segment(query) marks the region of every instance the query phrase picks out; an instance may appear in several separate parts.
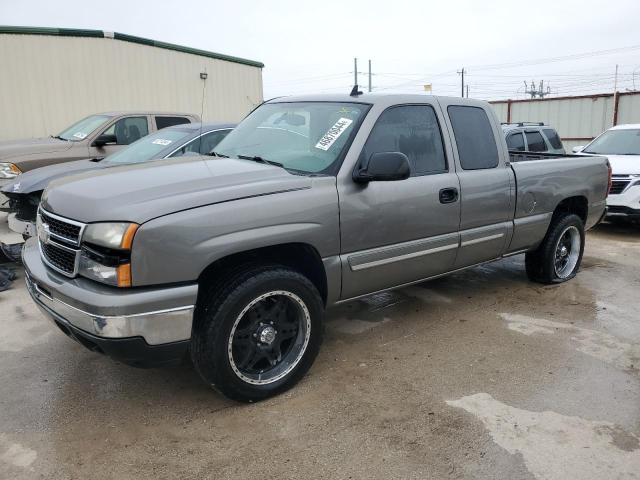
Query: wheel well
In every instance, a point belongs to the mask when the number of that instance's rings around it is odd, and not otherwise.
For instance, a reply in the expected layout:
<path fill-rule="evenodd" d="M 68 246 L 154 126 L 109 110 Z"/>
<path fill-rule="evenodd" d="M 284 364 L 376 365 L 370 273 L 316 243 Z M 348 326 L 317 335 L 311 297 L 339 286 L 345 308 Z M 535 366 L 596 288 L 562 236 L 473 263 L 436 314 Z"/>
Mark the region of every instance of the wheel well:
<path fill-rule="evenodd" d="M 588 203 L 587 199 L 583 196 L 573 196 L 575 197 L 570 197 L 563 200 L 559 203 L 553 213 L 554 217 L 562 213 L 569 213 L 578 215 L 582 220 L 585 224 L 587 220 L 588 208 Z"/>
<path fill-rule="evenodd" d="M 308 244 L 298 243 L 288 243 L 260 248 L 233 254 L 215 261 L 202 272 L 198 280 L 199 284 L 203 284 L 213 280 L 219 278 L 235 268 L 244 264 L 267 263 L 274 263 L 286 266 L 306 276 L 316 287 L 325 303 L 327 299 L 327 282 L 325 269 L 320 256 L 316 249 Z"/>

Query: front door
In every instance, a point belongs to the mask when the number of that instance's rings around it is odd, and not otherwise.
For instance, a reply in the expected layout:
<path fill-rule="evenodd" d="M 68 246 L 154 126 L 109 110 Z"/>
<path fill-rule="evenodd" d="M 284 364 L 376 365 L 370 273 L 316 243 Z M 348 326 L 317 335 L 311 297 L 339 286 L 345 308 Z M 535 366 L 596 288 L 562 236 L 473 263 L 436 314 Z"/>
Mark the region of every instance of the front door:
<path fill-rule="evenodd" d="M 451 269 L 454 263 L 458 247 L 458 228 L 460 215 L 459 186 L 453 162 L 449 160 L 442 135 L 438 110 L 429 104 L 391 106 L 380 114 L 360 154 L 360 161 L 378 152 L 402 152 L 408 157 L 411 168 L 411 178 L 398 181 L 372 181 L 365 185 L 348 182 L 339 186 L 341 229 L 341 252 L 343 279 L 342 300 L 443 273 Z"/>
<path fill-rule="evenodd" d="M 109 143 L 100 147 L 90 146 L 90 156 L 105 157 L 123 148 L 149 134 L 148 116 L 129 116 L 117 120 L 107 127 L 100 135 L 104 134 L 115 135 L 116 143 Z"/>

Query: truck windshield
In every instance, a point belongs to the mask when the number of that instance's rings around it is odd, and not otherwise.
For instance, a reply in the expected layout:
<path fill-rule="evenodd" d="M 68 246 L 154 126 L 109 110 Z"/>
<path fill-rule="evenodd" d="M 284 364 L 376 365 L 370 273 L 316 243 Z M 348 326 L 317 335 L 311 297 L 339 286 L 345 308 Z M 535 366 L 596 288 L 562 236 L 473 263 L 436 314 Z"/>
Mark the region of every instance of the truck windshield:
<path fill-rule="evenodd" d="M 640 129 L 622 129 L 618 130 L 610 130 L 604 133 L 597 138 L 585 148 L 584 153 L 600 154 L 607 155 L 640 155 Z"/>
<path fill-rule="evenodd" d="M 286 169 L 306 174 L 330 174 L 334 173 L 342 154 L 352 139 L 369 107 L 367 104 L 327 102 L 266 103 L 255 110 L 218 144 L 215 150 L 217 154 L 232 157 L 244 156 L 249 157 L 257 157 L 282 164 Z"/>
<path fill-rule="evenodd" d="M 109 164 L 129 164 L 146 162 L 157 158 L 161 158 L 167 155 L 183 145 L 186 140 L 190 139 L 194 132 L 193 130 L 167 128 L 142 138 L 129 146 L 105 158 L 103 162 Z"/>
<path fill-rule="evenodd" d="M 105 124 L 110 118 L 108 115 L 93 115 L 83 119 L 61 132 L 57 137 L 58 138 L 69 141 L 80 141 L 84 139 L 98 128 Z"/>

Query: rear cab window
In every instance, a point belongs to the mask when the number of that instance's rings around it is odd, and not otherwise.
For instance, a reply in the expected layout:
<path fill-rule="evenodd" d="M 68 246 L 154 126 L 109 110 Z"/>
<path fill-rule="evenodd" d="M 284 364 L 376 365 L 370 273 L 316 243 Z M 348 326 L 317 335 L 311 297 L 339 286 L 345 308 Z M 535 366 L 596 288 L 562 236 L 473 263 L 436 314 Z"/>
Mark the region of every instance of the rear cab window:
<path fill-rule="evenodd" d="M 177 125 L 185 124 L 187 123 L 191 123 L 189 118 L 178 116 L 156 116 L 155 118 L 156 126 L 158 130 L 172 126 Z"/>
<path fill-rule="evenodd" d="M 489 169 L 497 167 L 499 162 L 499 154 L 493 130 L 489 119 L 483 108 L 472 106 L 450 105 L 447 110 L 452 126 L 461 166 L 465 170 L 472 170 Z"/>

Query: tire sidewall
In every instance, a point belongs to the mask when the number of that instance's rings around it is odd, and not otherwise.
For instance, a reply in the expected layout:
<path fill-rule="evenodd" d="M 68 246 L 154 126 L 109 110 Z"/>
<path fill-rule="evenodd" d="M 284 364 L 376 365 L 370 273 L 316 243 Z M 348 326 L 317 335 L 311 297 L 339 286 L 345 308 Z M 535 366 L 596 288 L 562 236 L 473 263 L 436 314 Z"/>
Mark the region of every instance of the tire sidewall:
<path fill-rule="evenodd" d="M 238 285 L 220 305 L 216 312 L 211 312 L 204 334 L 204 350 L 210 357 L 210 361 L 205 361 L 206 365 L 198 369 L 213 381 L 213 385 L 227 396 L 241 400 L 258 400 L 275 395 L 294 385 L 309 369 L 318 353 L 322 338 L 322 323 L 324 308 L 318 292 L 310 281 L 295 272 L 283 269 L 274 271 L 264 271 Z M 239 377 L 232 368 L 228 354 L 228 343 L 235 321 L 245 307 L 258 296 L 275 290 L 281 290 L 291 292 L 301 299 L 309 312 L 310 320 L 309 339 L 305 350 L 297 365 L 285 376 L 272 383 L 261 385 L 250 384 Z"/>

